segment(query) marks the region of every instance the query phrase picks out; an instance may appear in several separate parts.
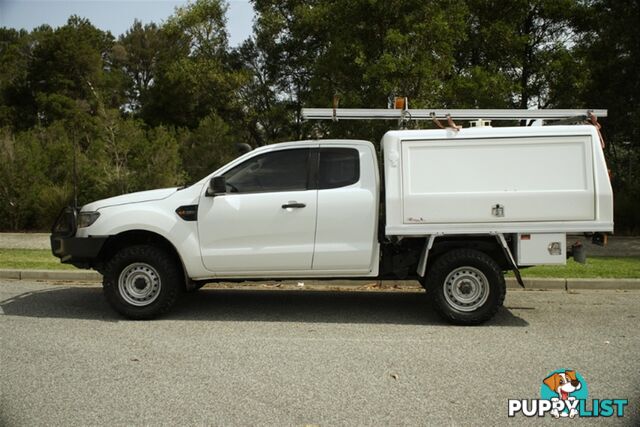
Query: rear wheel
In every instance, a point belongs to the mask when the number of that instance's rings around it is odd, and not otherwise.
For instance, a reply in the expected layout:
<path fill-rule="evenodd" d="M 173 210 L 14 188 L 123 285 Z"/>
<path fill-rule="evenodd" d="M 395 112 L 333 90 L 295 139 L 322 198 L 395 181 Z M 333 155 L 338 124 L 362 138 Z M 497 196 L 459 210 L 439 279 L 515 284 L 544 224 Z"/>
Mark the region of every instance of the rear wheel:
<path fill-rule="evenodd" d="M 109 303 L 118 312 L 131 319 L 151 319 L 167 312 L 175 303 L 182 288 L 182 279 L 179 267 L 175 259 L 159 248 L 147 245 L 137 245 L 124 248 L 115 254 L 106 264 L 103 279 L 103 289 Z"/>
<path fill-rule="evenodd" d="M 452 323 L 466 325 L 472 325 L 482 323 L 493 317 L 504 301 L 506 291 L 506 287 L 503 274 L 499 266 L 491 257 L 479 251 L 470 249 L 456 249 L 444 254 L 435 261 L 428 274 L 425 284 L 432 299 L 437 313 L 446 320 Z"/>

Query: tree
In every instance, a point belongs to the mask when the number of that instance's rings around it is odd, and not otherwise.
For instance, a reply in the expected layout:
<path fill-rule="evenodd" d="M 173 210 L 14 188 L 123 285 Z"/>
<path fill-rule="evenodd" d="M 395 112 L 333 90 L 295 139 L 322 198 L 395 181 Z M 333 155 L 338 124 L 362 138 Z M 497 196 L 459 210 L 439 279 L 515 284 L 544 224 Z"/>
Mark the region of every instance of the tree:
<path fill-rule="evenodd" d="M 31 35 L 24 30 L 17 31 L 12 29 L 0 28 L 0 127 L 6 126 L 11 128 L 24 129 L 32 126 L 35 122 L 35 103 L 29 85 L 27 72 L 30 54 Z"/>
<path fill-rule="evenodd" d="M 29 63 L 28 78 L 36 103 L 38 119 L 43 125 L 66 117 L 66 112 L 75 109 L 78 102 L 85 103 L 92 113 L 96 113 L 98 103 L 102 103 L 110 107 L 117 108 L 122 104 L 121 77 L 117 71 L 110 67 L 113 38 L 109 33 L 105 33 L 93 26 L 88 20 L 72 16 L 65 25 L 55 30 L 44 29 L 39 35 L 32 52 L 32 57 Z"/>
<path fill-rule="evenodd" d="M 199 0 L 176 10 L 163 27 L 162 32 L 165 39 L 165 50 L 158 62 L 157 72 L 142 109 L 142 116 L 146 122 L 153 125 L 162 124 L 195 128 L 203 118 L 214 112 L 225 120 L 231 120 L 238 112 L 237 92 L 244 82 L 244 74 L 231 68 L 229 60 L 225 14 L 227 5 L 220 0 Z"/>
<path fill-rule="evenodd" d="M 637 24 L 640 20 L 640 2 L 636 0 L 594 0 L 584 2 L 585 10 L 576 17 L 580 38 L 576 48 L 576 55 L 583 63 L 587 78 L 586 82 L 579 95 L 585 105 L 607 108 L 610 115 L 602 121 L 606 147 L 605 151 L 609 165 L 612 171 L 612 181 L 615 197 L 615 217 L 617 229 L 637 233 L 640 229 L 640 213 L 637 207 L 640 196 L 640 125 L 640 83 L 636 75 L 640 67 L 640 34 L 637 30 Z"/>
<path fill-rule="evenodd" d="M 144 104 L 146 96 L 156 76 L 158 64 L 164 48 L 164 40 L 160 29 L 155 23 L 143 24 L 136 20 L 132 26 L 125 34 L 120 36 L 117 44 L 113 45 L 113 54 L 116 64 L 121 67 L 126 77 L 127 110 L 138 112 Z"/>
<path fill-rule="evenodd" d="M 42 227 L 49 219 L 46 213 L 69 201 L 72 194 L 72 152 L 76 151 L 81 202 L 115 194 L 198 179 L 234 157 L 236 142 L 248 142 L 254 146 L 310 137 L 356 137 L 377 141 L 390 126 L 389 122 L 304 122 L 301 117 L 301 107 L 330 107 L 335 94 L 340 97 L 340 107 L 385 108 L 391 96 L 409 96 L 411 108 L 567 108 L 584 107 L 609 108 L 610 118 L 603 120 L 607 159 L 613 173 L 617 225 L 636 230 L 640 221 L 635 204 L 640 195 L 638 81 L 640 34 L 634 29 L 640 18 L 639 0 L 466 0 L 462 2 L 451 0 L 254 0 L 256 15 L 253 37 L 236 50 L 228 47 L 225 0 L 198 0 L 178 9 L 163 25 L 135 23 L 117 40 L 85 19 L 73 16 L 57 30 L 44 25 L 30 32 L 0 28 L 0 198 L 0 220 L 14 228 Z"/>
<path fill-rule="evenodd" d="M 261 146 L 287 139 L 293 139 L 295 134 L 294 125 L 294 117 L 291 113 L 291 105 L 287 100 L 285 95 L 278 90 L 279 80 L 279 73 L 273 73 L 267 63 L 268 58 L 264 50 L 260 49 L 253 40 L 247 40 L 233 55 L 231 60 L 236 61 L 236 69 L 241 70 L 248 76 L 247 81 L 239 90 L 239 97 L 242 107 L 242 117 L 240 139 L 247 142 L 253 146 Z"/>
<path fill-rule="evenodd" d="M 379 139 L 386 124 L 310 124 L 301 122 L 300 111 L 303 106 L 330 106 L 334 94 L 341 96 L 341 106 L 366 108 L 385 107 L 389 98 L 395 95 L 409 96 L 414 107 L 438 105 L 443 98 L 443 78 L 451 72 L 453 49 L 463 31 L 464 5 L 453 1 L 394 1 L 390 2 L 357 0 L 345 1 L 290 1 L 256 0 L 255 7 L 258 14 L 255 30 L 256 47 L 264 57 L 262 68 L 276 82 L 272 107 L 286 105 L 294 122 L 294 137 L 298 138 L 315 133 L 328 136 L 351 136 Z"/>
<path fill-rule="evenodd" d="M 575 33 L 571 26 L 571 19 L 579 9 L 578 0 L 515 0 L 507 2 L 497 2 L 493 0 L 466 0 L 468 12 L 465 25 L 466 37 L 455 48 L 456 63 L 448 84 L 449 104 L 462 108 L 466 107 L 483 108 L 543 108 L 564 106 L 564 95 L 575 91 L 575 87 L 581 76 L 573 72 L 577 67 L 571 67 L 571 46 L 575 41 Z M 568 74 L 557 73 L 564 66 L 568 66 Z"/>
<path fill-rule="evenodd" d="M 231 127 L 221 118 L 212 112 L 210 115 L 201 120 L 198 127 L 190 132 L 183 132 L 180 136 L 181 144 L 180 144 L 184 170 L 185 170 L 189 180 L 193 182 L 202 178 L 225 164 L 236 156 L 235 144 L 237 140 L 234 136 Z"/>

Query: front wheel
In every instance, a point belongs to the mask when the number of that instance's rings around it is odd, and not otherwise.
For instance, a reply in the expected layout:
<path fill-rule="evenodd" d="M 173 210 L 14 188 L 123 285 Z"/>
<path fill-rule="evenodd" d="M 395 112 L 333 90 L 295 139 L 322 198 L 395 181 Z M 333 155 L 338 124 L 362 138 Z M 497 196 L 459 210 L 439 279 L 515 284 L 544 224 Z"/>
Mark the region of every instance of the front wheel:
<path fill-rule="evenodd" d="M 499 266 L 492 258 L 480 251 L 469 249 L 457 249 L 446 253 L 436 260 L 429 272 L 426 281 L 428 291 L 432 296 L 434 307 L 438 314 L 446 320 L 452 323 L 464 325 L 473 325 L 482 323 L 493 317 L 504 301 L 506 291 L 506 287 L 503 274 Z"/>
<path fill-rule="evenodd" d="M 182 278 L 176 261 L 164 251 L 156 247 L 147 245 L 136 245 L 129 247 L 125 247 L 114 255 L 106 264 L 103 279 L 103 287 L 106 298 L 112 307 L 118 312 L 131 319 L 151 319 L 167 312 L 175 304 L 181 289 Z"/>

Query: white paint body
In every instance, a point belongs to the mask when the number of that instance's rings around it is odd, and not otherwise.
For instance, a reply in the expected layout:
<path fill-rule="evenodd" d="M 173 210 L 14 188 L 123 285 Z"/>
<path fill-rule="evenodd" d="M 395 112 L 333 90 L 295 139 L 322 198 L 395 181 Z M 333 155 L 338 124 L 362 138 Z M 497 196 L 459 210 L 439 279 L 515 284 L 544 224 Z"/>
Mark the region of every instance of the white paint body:
<path fill-rule="evenodd" d="M 238 158 L 194 184 L 184 189 L 172 188 L 124 195 L 91 203 L 83 207 L 81 211 L 98 211 L 101 215 L 93 225 L 78 230 L 77 237 L 116 235 L 129 230 L 141 230 L 153 232 L 167 239 L 179 253 L 188 276 L 196 280 L 213 279 L 311 277 L 374 277 L 378 275 L 379 244 L 377 238 L 378 213 L 380 186 L 375 148 L 369 141 L 337 140 L 333 141 L 302 141 L 270 145 L 254 150 Z M 210 198 L 205 195 L 211 177 L 220 175 L 257 155 L 278 150 L 320 147 L 348 147 L 358 150 L 360 165 L 360 179 L 352 185 L 331 189 L 244 194 L 229 193 Z M 182 205 L 198 205 L 198 221 L 184 221 L 174 211 Z M 291 202 L 305 203 L 305 209 L 283 209 L 282 205 Z"/>
<path fill-rule="evenodd" d="M 526 234 L 518 233 L 516 236 L 516 260 L 518 266 L 530 266 L 544 264 L 565 264 L 566 260 L 566 233 L 540 233 Z"/>
<path fill-rule="evenodd" d="M 472 128 L 460 130 L 399 131 L 389 132 L 383 137 L 386 193 L 386 235 L 402 235 L 511 233 L 613 231 L 613 198 L 606 163 L 595 127 L 586 126 L 564 126 L 493 128 Z M 495 205 L 502 207 L 502 216 L 493 215 Z"/>
<path fill-rule="evenodd" d="M 184 189 L 171 188 L 125 195 L 90 203 L 81 211 L 97 211 L 101 215 L 91 226 L 77 230 L 77 237 L 110 236 L 132 230 L 145 230 L 162 236 L 175 247 L 189 277 L 196 280 L 218 279 L 318 277 L 374 277 L 378 275 L 380 252 L 378 233 L 380 182 L 375 148 L 370 142 L 351 140 L 322 140 L 276 144 L 251 151 Z M 385 171 L 386 225 L 386 236 L 417 237 L 435 234 L 558 233 L 589 231 L 611 232 L 613 228 L 612 195 L 605 160 L 594 128 L 589 126 L 558 126 L 554 127 L 483 128 L 465 129 L 457 133 L 449 130 L 389 131 L 383 139 Z M 343 147 L 357 149 L 360 163 L 359 180 L 351 185 L 329 189 L 238 194 L 229 193 L 208 197 L 206 192 L 210 179 L 260 154 L 281 149 Z M 198 205 L 198 221 L 185 221 L 176 214 L 176 208 L 185 205 Z M 281 205 L 294 202 L 305 204 L 304 209 L 284 209 Z M 491 215 L 494 205 L 503 206 L 504 216 Z"/>
<path fill-rule="evenodd" d="M 255 150 L 215 172 L 212 176 L 220 175 L 247 159 L 265 152 L 301 148 L 340 147 L 357 148 L 360 160 L 360 180 L 352 185 L 333 189 L 244 194 L 229 193 L 214 197 L 206 197 L 207 178 L 201 187 L 198 217 L 200 245 L 204 266 L 209 274 L 213 273 L 215 277 L 234 278 L 324 276 L 376 276 L 378 267 L 376 230 L 378 217 L 379 184 L 375 151 L 371 143 L 364 141 L 343 141 L 305 141 L 273 145 Z M 305 209 L 283 209 L 281 205 L 294 202 L 305 203 Z"/>

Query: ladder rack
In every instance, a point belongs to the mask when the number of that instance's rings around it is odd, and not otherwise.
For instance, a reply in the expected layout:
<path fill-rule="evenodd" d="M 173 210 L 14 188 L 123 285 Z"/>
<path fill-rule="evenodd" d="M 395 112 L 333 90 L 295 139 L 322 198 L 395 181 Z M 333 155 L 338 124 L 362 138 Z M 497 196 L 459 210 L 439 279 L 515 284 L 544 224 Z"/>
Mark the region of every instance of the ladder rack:
<path fill-rule="evenodd" d="M 540 109 L 536 110 L 514 109 L 373 109 L 325 108 L 302 108 L 302 117 L 306 120 L 321 120 L 326 119 L 335 120 L 425 120 L 442 119 L 475 120 L 479 119 L 494 120 L 569 120 L 573 119 L 577 120 L 586 119 L 592 114 L 599 118 L 607 116 L 607 109 Z"/>

